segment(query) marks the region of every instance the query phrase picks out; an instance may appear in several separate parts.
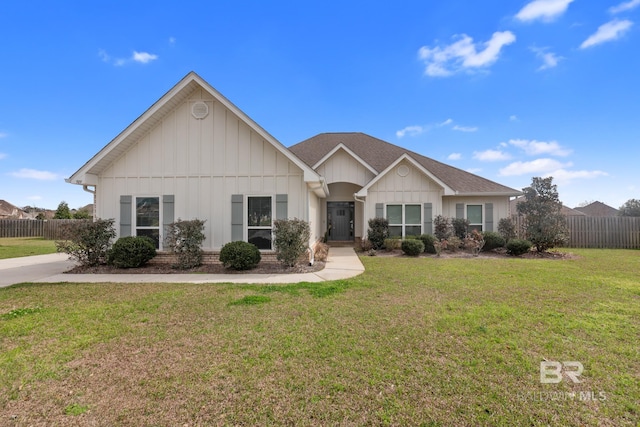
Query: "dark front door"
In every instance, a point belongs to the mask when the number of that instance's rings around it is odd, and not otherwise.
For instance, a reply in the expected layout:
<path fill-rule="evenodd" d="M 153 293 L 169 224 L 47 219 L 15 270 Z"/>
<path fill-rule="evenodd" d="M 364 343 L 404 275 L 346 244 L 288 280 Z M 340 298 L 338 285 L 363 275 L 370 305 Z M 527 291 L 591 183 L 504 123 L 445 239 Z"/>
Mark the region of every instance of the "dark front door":
<path fill-rule="evenodd" d="M 354 202 L 327 202 L 328 237 L 328 241 L 354 241 Z"/>

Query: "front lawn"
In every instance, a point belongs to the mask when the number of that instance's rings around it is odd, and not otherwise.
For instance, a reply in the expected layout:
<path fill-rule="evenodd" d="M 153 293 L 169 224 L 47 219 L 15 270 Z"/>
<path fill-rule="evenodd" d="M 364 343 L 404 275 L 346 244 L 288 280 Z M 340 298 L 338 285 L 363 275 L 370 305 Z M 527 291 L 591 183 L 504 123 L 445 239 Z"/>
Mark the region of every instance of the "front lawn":
<path fill-rule="evenodd" d="M 640 251 L 610 250 L 572 250 L 579 257 L 567 260 L 480 258 L 463 259 L 362 257 L 367 272 L 354 279 L 316 284 L 277 285 L 75 284 L 28 284 L 0 290 L 0 425 L 270 425 L 498 425 L 637 426 L 640 421 Z M 585 369 L 576 384 L 566 375 L 560 383 L 540 384 L 540 362 L 580 362 Z"/>
<path fill-rule="evenodd" d="M 42 238 L 0 238 L 0 259 L 12 258 L 37 255 L 56 253 L 55 241 L 51 240 L 46 240 Z"/>

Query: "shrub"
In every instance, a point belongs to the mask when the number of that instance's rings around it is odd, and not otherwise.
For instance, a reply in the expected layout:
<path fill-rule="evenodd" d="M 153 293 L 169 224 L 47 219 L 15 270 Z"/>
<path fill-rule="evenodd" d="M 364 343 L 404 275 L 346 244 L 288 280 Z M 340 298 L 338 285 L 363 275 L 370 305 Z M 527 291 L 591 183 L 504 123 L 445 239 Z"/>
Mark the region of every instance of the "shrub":
<path fill-rule="evenodd" d="M 401 239 L 397 238 L 388 238 L 384 240 L 384 246 L 387 251 L 390 252 L 401 248 L 401 243 L 402 243 Z"/>
<path fill-rule="evenodd" d="M 256 267 L 261 259 L 261 255 L 259 249 L 252 243 L 241 241 L 234 241 L 226 244 L 222 247 L 219 258 L 225 267 L 234 269 L 235 270 L 248 270 Z"/>
<path fill-rule="evenodd" d="M 455 236 L 450 236 L 449 239 L 441 241 L 443 251 L 444 250 L 446 250 L 450 252 L 456 252 L 461 248 L 463 244 L 462 240 Z"/>
<path fill-rule="evenodd" d="M 367 239 L 371 244 L 374 250 L 381 249 L 384 245 L 384 240 L 389 237 L 389 227 L 388 220 L 384 218 L 371 218 L 368 222 L 369 228 L 367 232 Z"/>
<path fill-rule="evenodd" d="M 329 250 L 329 246 L 325 243 L 319 242 L 315 244 L 314 256 L 314 260 L 317 261 L 326 261 L 328 257 Z"/>
<path fill-rule="evenodd" d="M 77 261 L 84 266 L 94 266 L 107 263 L 107 253 L 111 244 L 111 240 L 116 237 L 116 233 L 113 219 L 99 219 L 95 221 L 79 220 L 72 223 L 62 225 L 61 230 L 62 239 L 55 242 L 58 251 L 66 253 L 73 259 Z"/>
<path fill-rule="evenodd" d="M 462 246 L 464 250 L 471 252 L 474 256 L 478 256 L 479 252 L 482 250 L 485 245 L 485 241 L 483 235 L 478 230 L 473 230 L 472 232 L 467 234 L 463 240 L 462 238 Z"/>
<path fill-rule="evenodd" d="M 485 251 L 490 251 L 497 248 L 505 247 L 505 240 L 500 234 L 496 232 L 487 231 L 483 233 L 482 232 L 485 243 L 483 249 Z"/>
<path fill-rule="evenodd" d="M 506 245 L 507 253 L 514 256 L 519 256 L 524 254 L 528 252 L 532 246 L 532 244 L 530 241 L 521 239 L 511 239 Z"/>
<path fill-rule="evenodd" d="M 454 234 L 454 230 L 452 225 L 449 219 L 441 215 L 437 215 L 433 220 L 434 230 L 434 234 L 437 239 L 441 241 L 446 240 Z"/>
<path fill-rule="evenodd" d="M 421 240 L 415 239 L 406 239 L 408 240 L 403 240 L 401 244 L 401 248 L 404 253 L 409 256 L 417 256 L 424 251 L 424 247 L 425 248 L 424 244 Z"/>
<path fill-rule="evenodd" d="M 302 219 L 292 219 L 274 220 L 274 247 L 276 254 L 276 258 L 286 266 L 293 267 L 305 253 L 309 245 L 310 233 L 309 223 Z"/>
<path fill-rule="evenodd" d="M 176 268 L 185 269 L 196 267 L 202 264 L 203 254 L 201 246 L 206 237 L 203 232 L 205 221 L 197 219 L 184 221 L 179 219 L 168 226 L 167 235 L 165 241 L 171 253 L 175 255 L 177 263 L 173 266 Z"/>
<path fill-rule="evenodd" d="M 418 236 L 418 239 L 422 241 L 425 247 L 424 252 L 431 254 L 435 254 L 437 253 L 436 248 L 434 245 L 435 241 L 436 243 L 436 238 L 432 235 L 428 234 L 425 234 Z"/>
<path fill-rule="evenodd" d="M 360 250 L 363 252 L 367 252 L 371 250 L 373 250 L 373 246 L 371 242 L 366 238 L 364 239 L 362 239 L 360 243 Z"/>
<path fill-rule="evenodd" d="M 143 265 L 156 256 L 156 252 L 155 243 L 148 236 L 129 236 L 118 239 L 111 248 L 108 253 L 108 263 L 119 268 L 135 268 Z"/>
<path fill-rule="evenodd" d="M 454 231 L 455 236 L 460 239 L 464 239 L 468 233 L 469 226 L 470 224 L 468 219 L 462 218 L 455 218 L 451 220 Z"/>
<path fill-rule="evenodd" d="M 516 225 L 514 221 L 510 218 L 500 218 L 498 225 L 498 230 L 499 234 L 503 237 L 506 242 L 517 237 L 516 229 Z"/>

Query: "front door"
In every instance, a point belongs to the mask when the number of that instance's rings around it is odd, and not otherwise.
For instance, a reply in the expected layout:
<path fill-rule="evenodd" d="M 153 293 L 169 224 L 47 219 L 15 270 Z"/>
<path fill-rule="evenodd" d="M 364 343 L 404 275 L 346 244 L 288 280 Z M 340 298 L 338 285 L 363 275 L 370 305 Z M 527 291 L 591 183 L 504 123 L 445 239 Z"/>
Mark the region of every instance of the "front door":
<path fill-rule="evenodd" d="M 328 241 L 354 241 L 354 202 L 327 202 Z"/>

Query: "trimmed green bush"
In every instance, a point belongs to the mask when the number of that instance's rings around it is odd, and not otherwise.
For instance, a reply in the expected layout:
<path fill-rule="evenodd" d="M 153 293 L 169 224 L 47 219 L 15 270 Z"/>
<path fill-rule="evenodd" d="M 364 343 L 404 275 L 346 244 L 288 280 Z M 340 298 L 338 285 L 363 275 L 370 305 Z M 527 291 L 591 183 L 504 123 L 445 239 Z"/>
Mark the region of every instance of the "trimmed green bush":
<path fill-rule="evenodd" d="M 286 219 L 274 221 L 274 247 L 276 254 L 276 258 L 286 266 L 291 267 L 295 266 L 299 259 L 304 255 L 308 248 L 310 236 L 310 228 L 309 223 L 303 220 L 294 218 L 295 219 Z"/>
<path fill-rule="evenodd" d="M 455 236 L 462 240 L 465 238 L 469 230 L 470 223 L 468 219 L 462 218 L 454 218 L 451 220 L 451 224 L 453 227 Z"/>
<path fill-rule="evenodd" d="M 113 245 L 108 254 L 108 263 L 119 268 L 134 268 L 139 267 L 145 264 L 156 256 L 156 250 L 154 241 L 146 236 L 129 236 L 118 239 Z"/>
<path fill-rule="evenodd" d="M 392 252 L 393 250 L 400 249 L 402 240 L 398 238 L 388 238 L 384 240 L 384 246 L 387 251 Z"/>
<path fill-rule="evenodd" d="M 512 218 L 500 218 L 498 225 L 498 231 L 503 238 L 504 238 L 506 242 L 517 237 L 516 229 L 516 225 Z"/>
<path fill-rule="evenodd" d="M 448 239 L 455 234 L 455 231 L 450 219 L 441 215 L 437 215 L 433 220 L 434 234 L 436 238 L 440 241 Z"/>
<path fill-rule="evenodd" d="M 219 258 L 225 267 L 237 270 L 248 270 L 256 267 L 262 258 L 259 249 L 254 244 L 242 241 L 234 241 L 226 244 L 222 247 Z"/>
<path fill-rule="evenodd" d="M 490 251 L 494 249 L 504 247 L 505 245 L 505 240 L 498 232 L 487 231 L 482 233 L 485 242 L 484 244 L 483 251 Z"/>
<path fill-rule="evenodd" d="M 530 241 L 521 239 L 511 239 L 506 246 L 508 254 L 515 256 L 519 256 L 524 254 L 528 252 L 532 246 L 532 244 Z"/>
<path fill-rule="evenodd" d="M 425 248 L 424 244 L 421 240 L 415 239 L 406 239 L 408 240 L 403 240 L 401 244 L 401 248 L 404 253 L 409 256 L 419 256 L 423 252 Z"/>
<path fill-rule="evenodd" d="M 368 222 L 369 228 L 367 232 L 367 239 L 371 244 L 373 249 L 377 250 L 383 248 L 385 239 L 389 238 L 389 224 L 387 219 L 383 218 L 375 217 L 377 218 L 371 218 Z"/>
<path fill-rule="evenodd" d="M 437 240 L 436 240 L 435 236 L 428 234 L 425 234 L 418 236 L 418 239 L 423 242 L 424 246 L 424 252 L 427 253 L 432 254 L 436 254 L 437 252 L 435 247 L 434 244 Z"/>

